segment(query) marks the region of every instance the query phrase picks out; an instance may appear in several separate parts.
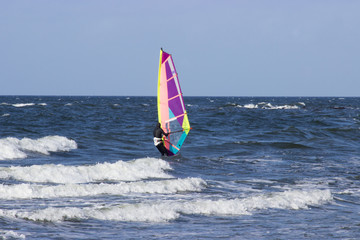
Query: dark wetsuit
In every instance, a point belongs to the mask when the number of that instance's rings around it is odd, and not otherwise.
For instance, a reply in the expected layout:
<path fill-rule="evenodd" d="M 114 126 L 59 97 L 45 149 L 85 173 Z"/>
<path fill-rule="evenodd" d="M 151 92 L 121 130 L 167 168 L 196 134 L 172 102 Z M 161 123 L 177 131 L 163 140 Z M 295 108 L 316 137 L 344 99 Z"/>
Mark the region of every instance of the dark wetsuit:
<path fill-rule="evenodd" d="M 163 143 L 162 139 L 163 135 L 167 136 L 168 134 L 164 132 L 159 122 L 154 129 L 153 133 L 154 137 L 154 143 L 157 148 L 162 155 L 162 156 L 165 155 L 167 156 L 168 154 L 168 152 Z"/>

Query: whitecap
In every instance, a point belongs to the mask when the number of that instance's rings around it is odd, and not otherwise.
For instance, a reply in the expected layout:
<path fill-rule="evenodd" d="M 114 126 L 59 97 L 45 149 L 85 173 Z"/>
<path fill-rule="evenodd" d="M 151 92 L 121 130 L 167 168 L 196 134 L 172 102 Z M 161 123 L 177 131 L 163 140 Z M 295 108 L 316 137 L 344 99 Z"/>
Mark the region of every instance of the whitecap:
<path fill-rule="evenodd" d="M 19 139 L 13 137 L 9 137 L 0 139 L 0 160 L 4 160 L 19 159 L 26 158 L 27 156 L 26 152 L 33 152 L 48 155 L 52 152 L 69 151 L 78 147 L 75 141 L 62 136 L 47 136 L 42 138 L 36 139 L 25 138 Z"/>
<path fill-rule="evenodd" d="M 303 106 L 305 106 L 307 105 L 303 102 L 299 102 L 297 103 Z"/>
<path fill-rule="evenodd" d="M 90 219 L 117 221 L 161 222 L 165 222 L 177 219 L 183 214 L 192 214 L 210 216 L 232 216 L 251 215 L 256 211 L 270 209 L 278 209 L 295 210 L 306 209 L 310 206 L 318 206 L 328 203 L 333 199 L 330 190 L 318 190 L 294 190 L 282 192 L 268 193 L 243 198 L 227 199 L 223 198 L 214 200 L 210 199 L 180 200 L 151 201 L 133 204 L 130 203 L 117 205 L 107 205 L 84 207 L 52 207 L 35 210 L 26 210 L 18 209 L 10 210 L 0 209 L 0 216 L 3 217 L 26 219 L 36 221 L 49 221 L 56 222 L 71 219 L 81 220 Z"/>
<path fill-rule="evenodd" d="M 51 185 L 30 184 L 26 183 L 14 185 L 0 185 L 0 199 L 22 199 L 45 198 L 81 197 L 101 195 L 126 195 L 134 193 L 155 194 L 171 194 L 180 192 L 197 191 L 201 191 L 206 186 L 206 182 L 199 178 L 187 178 L 183 179 L 172 179 L 153 181 L 122 182 L 109 184 L 110 183 L 90 184 L 77 184 Z"/>
<path fill-rule="evenodd" d="M 244 108 L 253 109 L 258 108 L 258 105 L 254 104 L 246 104 L 243 106 Z"/>
<path fill-rule="evenodd" d="M 260 105 L 262 109 L 278 110 L 279 109 L 299 109 L 299 107 L 295 105 L 272 105 L 271 103 L 267 103 L 263 102 L 262 103 L 258 103 L 259 107 Z"/>
<path fill-rule="evenodd" d="M 36 104 L 32 103 L 19 103 L 15 104 L 12 104 L 12 106 L 20 108 L 21 107 L 33 106 Z"/>
<path fill-rule="evenodd" d="M 279 106 L 272 106 L 268 109 L 299 109 L 299 107 L 295 105 L 283 105 Z"/>
<path fill-rule="evenodd" d="M 58 183 L 82 183 L 110 181 L 136 181 L 151 178 L 174 178 L 164 171 L 171 169 L 170 165 L 164 160 L 153 158 L 142 158 L 127 162 L 123 161 L 119 161 L 114 163 L 99 163 L 95 165 L 85 166 L 69 166 L 49 164 L 43 165 L 34 165 L 27 167 L 14 166 L 6 168 L 0 168 L 0 179 L 9 179 L 9 178 L 27 182 Z"/>
<path fill-rule="evenodd" d="M 0 230 L 0 238 L 5 240 L 6 239 L 24 239 L 27 237 L 24 234 L 18 233 L 11 230 L 10 231 Z"/>

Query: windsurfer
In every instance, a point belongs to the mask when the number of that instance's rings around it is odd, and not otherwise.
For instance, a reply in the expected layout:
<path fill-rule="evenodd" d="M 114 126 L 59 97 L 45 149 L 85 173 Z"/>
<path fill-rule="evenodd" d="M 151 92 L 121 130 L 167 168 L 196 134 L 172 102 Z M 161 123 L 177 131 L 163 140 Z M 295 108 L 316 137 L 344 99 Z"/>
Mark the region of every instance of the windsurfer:
<path fill-rule="evenodd" d="M 156 127 L 155 127 L 153 132 L 154 138 L 154 144 L 157 148 L 163 157 L 164 155 L 168 156 L 168 152 L 164 145 L 163 141 L 162 140 L 163 135 L 168 136 L 169 133 L 165 133 L 161 127 L 161 124 L 159 123 L 157 123 Z"/>

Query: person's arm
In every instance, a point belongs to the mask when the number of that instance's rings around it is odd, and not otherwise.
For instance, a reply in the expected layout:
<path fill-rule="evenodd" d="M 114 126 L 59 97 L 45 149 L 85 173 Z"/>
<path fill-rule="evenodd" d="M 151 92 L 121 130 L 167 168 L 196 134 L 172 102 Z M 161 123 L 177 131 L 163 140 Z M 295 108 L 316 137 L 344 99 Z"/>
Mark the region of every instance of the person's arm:
<path fill-rule="evenodd" d="M 170 133 L 165 133 L 162 128 L 161 131 L 162 129 L 162 134 L 166 136 L 166 138 L 169 134 Z"/>

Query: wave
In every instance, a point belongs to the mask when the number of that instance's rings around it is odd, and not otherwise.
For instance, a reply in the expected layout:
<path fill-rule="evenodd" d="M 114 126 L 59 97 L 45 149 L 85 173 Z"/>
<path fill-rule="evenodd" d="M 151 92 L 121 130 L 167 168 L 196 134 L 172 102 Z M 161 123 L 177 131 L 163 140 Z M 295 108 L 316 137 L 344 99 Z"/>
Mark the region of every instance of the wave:
<path fill-rule="evenodd" d="M 26 167 L 13 166 L 0 168 L 0 179 L 11 179 L 28 182 L 45 183 L 85 183 L 107 181 L 138 181 L 143 179 L 156 178 L 174 178 L 164 171 L 172 169 L 166 161 L 154 158 L 142 158 L 127 162 L 121 161 L 113 163 L 99 163 L 95 165 L 85 166 L 69 166 L 49 164 L 43 165 L 34 165 Z"/>
<path fill-rule="evenodd" d="M 20 108 L 25 107 L 38 105 L 39 106 L 47 106 L 47 103 L 36 103 L 38 104 L 32 103 L 14 103 L 16 104 L 10 103 L 6 103 L 4 102 L 0 104 L 1 105 L 5 105 L 12 106 L 18 108 Z"/>
<path fill-rule="evenodd" d="M 273 110 L 284 109 L 286 110 L 291 109 L 297 109 L 301 108 L 298 106 L 304 107 L 306 103 L 300 102 L 297 104 L 287 105 L 272 105 L 271 103 L 259 102 L 261 103 L 253 104 L 253 103 L 242 105 L 237 105 L 236 107 L 242 108 L 253 109 L 269 109 Z"/>
<path fill-rule="evenodd" d="M 177 219 L 183 214 L 187 214 L 211 216 L 233 216 L 250 215 L 257 211 L 268 209 L 280 209 L 295 210 L 306 209 L 310 206 L 317 206 L 328 203 L 333 199 L 330 190 L 293 190 L 282 192 L 270 193 L 257 195 L 245 198 L 208 200 L 210 199 L 186 200 L 168 200 L 160 202 L 156 201 L 143 203 L 114 205 L 100 206 L 82 207 L 51 207 L 43 209 L 33 210 L 23 210 L 19 209 L 9 210 L 4 210 L 0 209 L 0 216 L 11 218 L 18 218 L 35 221 L 49 221 L 54 222 L 70 220 L 80 221 L 79 220 L 91 219 L 117 221 L 161 222 L 167 222 Z"/>
<path fill-rule="evenodd" d="M 20 108 L 21 107 L 32 106 L 36 105 L 33 103 L 20 103 L 16 104 L 12 104 L 12 106 Z"/>
<path fill-rule="evenodd" d="M 235 102 L 227 102 L 227 103 L 223 105 L 218 107 L 219 109 L 230 108 L 234 108 L 251 109 L 255 109 L 274 110 L 284 110 L 299 109 L 306 108 L 306 104 L 304 102 L 300 102 L 289 104 L 278 105 L 274 105 L 268 102 L 251 103 L 243 104 L 239 104 Z"/>
<path fill-rule="evenodd" d="M 26 152 L 32 152 L 47 155 L 51 154 L 49 152 L 69 151 L 77 148 L 77 144 L 75 141 L 62 136 L 47 136 L 42 138 L 36 139 L 25 138 L 19 139 L 13 137 L 9 137 L 0 139 L 0 160 L 4 160 L 21 159 L 28 157 L 27 156 Z"/>
<path fill-rule="evenodd" d="M 22 199 L 45 198 L 83 197 L 102 195 L 122 195 L 134 193 L 168 194 L 191 191 L 191 192 L 200 191 L 206 186 L 206 182 L 199 178 L 187 178 L 185 179 L 173 179 L 154 181 L 123 182 L 116 184 L 101 183 L 99 184 L 69 184 L 53 186 L 46 185 L 30 184 L 6 185 L 0 185 L 0 199 Z"/>
<path fill-rule="evenodd" d="M 232 107 L 250 109 L 267 109 L 274 110 L 283 109 L 287 110 L 292 109 L 296 109 L 305 108 L 306 106 L 307 105 L 303 102 L 300 102 L 293 104 L 276 105 L 272 105 L 271 103 L 264 102 L 254 103 L 250 103 L 242 105 L 241 104 L 233 103 L 228 102 L 227 104 L 219 108 L 228 107 Z"/>
<path fill-rule="evenodd" d="M 274 148 L 283 149 L 311 149 L 312 147 L 300 143 L 290 142 L 281 142 L 265 141 L 261 142 L 253 141 L 237 141 L 232 143 L 246 146 L 263 147 L 270 146 Z"/>
<path fill-rule="evenodd" d="M 0 239 L 26 239 L 26 236 L 23 234 L 18 233 L 11 230 L 9 231 L 4 230 L 0 230 Z"/>

